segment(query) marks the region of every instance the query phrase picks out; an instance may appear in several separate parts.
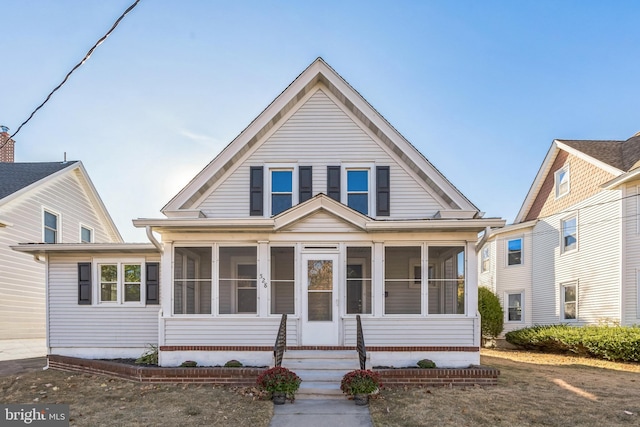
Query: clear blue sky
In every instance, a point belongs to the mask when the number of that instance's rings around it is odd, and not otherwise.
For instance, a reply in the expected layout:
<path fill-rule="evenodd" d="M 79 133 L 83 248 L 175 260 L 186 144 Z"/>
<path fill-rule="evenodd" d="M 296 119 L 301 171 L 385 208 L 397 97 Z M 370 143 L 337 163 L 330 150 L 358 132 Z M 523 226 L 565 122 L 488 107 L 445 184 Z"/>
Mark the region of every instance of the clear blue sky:
<path fill-rule="evenodd" d="M 145 233 L 132 227 L 131 218 L 161 216 L 160 209 L 319 55 L 325 59 L 485 214 L 512 222 L 553 139 L 627 139 L 640 130 L 640 1 L 325 1 L 199 1 L 143 0 L 89 60 L 16 137 L 16 162 L 59 161 L 66 151 L 69 159 L 82 160 L 126 241 L 146 241 Z M 0 122 L 14 131 L 134 0 L 87 1 L 81 0 L 2 0 L 0 36 Z"/>

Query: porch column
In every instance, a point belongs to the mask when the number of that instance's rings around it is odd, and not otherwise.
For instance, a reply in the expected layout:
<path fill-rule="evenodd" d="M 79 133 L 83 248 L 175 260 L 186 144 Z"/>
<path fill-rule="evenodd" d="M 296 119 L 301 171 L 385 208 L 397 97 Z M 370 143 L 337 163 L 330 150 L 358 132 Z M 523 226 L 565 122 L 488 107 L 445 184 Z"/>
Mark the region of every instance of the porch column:
<path fill-rule="evenodd" d="M 161 346 L 165 344 L 164 323 L 164 317 L 170 317 L 173 312 L 172 302 L 173 284 L 173 241 L 163 241 L 164 250 L 161 256 L 160 274 L 159 277 L 160 298 L 162 317 L 159 316 L 158 321 L 159 322 L 158 329 L 158 345 Z"/>
<path fill-rule="evenodd" d="M 385 299 L 384 290 L 384 276 L 383 253 L 384 251 L 383 242 L 374 242 L 372 262 L 373 263 L 372 290 L 373 300 L 374 298 L 372 314 L 376 317 L 381 317 L 383 312 Z"/>
<path fill-rule="evenodd" d="M 471 241 L 467 241 L 465 249 L 465 259 L 466 263 L 465 270 L 466 294 L 465 293 L 466 305 L 466 310 L 467 316 L 475 317 L 478 311 L 478 293 L 477 256 L 475 250 L 476 243 Z"/>
<path fill-rule="evenodd" d="M 269 252 L 268 241 L 258 241 L 258 258 L 257 273 L 258 271 L 257 284 L 258 310 L 258 317 L 266 317 L 269 313 L 269 302 L 270 294 L 269 296 L 270 289 L 269 266 L 270 256 Z"/>

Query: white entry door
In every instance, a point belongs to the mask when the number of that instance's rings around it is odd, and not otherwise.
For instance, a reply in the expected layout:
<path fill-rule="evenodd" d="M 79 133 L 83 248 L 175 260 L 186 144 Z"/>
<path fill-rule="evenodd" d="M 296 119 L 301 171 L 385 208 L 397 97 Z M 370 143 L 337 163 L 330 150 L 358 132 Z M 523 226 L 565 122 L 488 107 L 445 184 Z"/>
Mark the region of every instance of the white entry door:
<path fill-rule="evenodd" d="M 338 258 L 338 254 L 303 254 L 302 259 L 303 284 L 302 323 L 302 345 L 338 345 L 339 333 L 338 314 Z"/>

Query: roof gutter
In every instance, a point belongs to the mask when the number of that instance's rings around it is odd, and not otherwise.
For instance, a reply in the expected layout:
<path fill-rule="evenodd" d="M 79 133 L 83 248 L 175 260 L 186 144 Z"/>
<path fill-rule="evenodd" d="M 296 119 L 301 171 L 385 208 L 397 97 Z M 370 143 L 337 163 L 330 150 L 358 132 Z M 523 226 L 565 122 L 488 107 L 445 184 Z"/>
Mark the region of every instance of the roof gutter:
<path fill-rule="evenodd" d="M 145 228 L 146 230 L 146 234 L 151 243 L 156 247 L 161 254 L 164 253 L 164 248 L 162 244 L 157 240 L 153 234 L 153 230 L 151 226 L 147 225 Z"/>

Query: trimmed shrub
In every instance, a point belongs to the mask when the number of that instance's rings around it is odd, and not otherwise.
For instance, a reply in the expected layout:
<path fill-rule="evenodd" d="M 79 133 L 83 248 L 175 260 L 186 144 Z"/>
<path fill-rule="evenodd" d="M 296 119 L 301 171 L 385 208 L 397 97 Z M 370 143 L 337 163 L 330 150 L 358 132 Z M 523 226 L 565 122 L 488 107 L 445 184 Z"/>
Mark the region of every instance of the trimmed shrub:
<path fill-rule="evenodd" d="M 179 366 L 182 367 L 197 367 L 197 362 L 195 361 L 185 361 Z"/>
<path fill-rule="evenodd" d="M 242 363 L 237 360 L 230 360 L 225 363 L 224 367 L 234 367 L 232 368 L 242 367 L 243 365 Z"/>
<path fill-rule="evenodd" d="M 502 333 L 504 321 L 504 313 L 498 297 L 490 290 L 484 287 L 478 287 L 478 309 L 481 316 L 481 332 L 484 339 L 494 339 Z"/>
<path fill-rule="evenodd" d="M 423 359 L 419 361 L 418 360 L 417 364 L 419 368 L 426 369 L 431 369 L 436 367 L 436 363 L 429 359 Z"/>
<path fill-rule="evenodd" d="M 511 331 L 504 336 L 509 343 L 528 349 L 554 353 L 570 353 L 614 361 L 640 362 L 640 326 L 625 327 L 615 326 L 584 326 L 580 327 L 565 325 L 549 325 L 545 326 L 537 326 Z"/>

